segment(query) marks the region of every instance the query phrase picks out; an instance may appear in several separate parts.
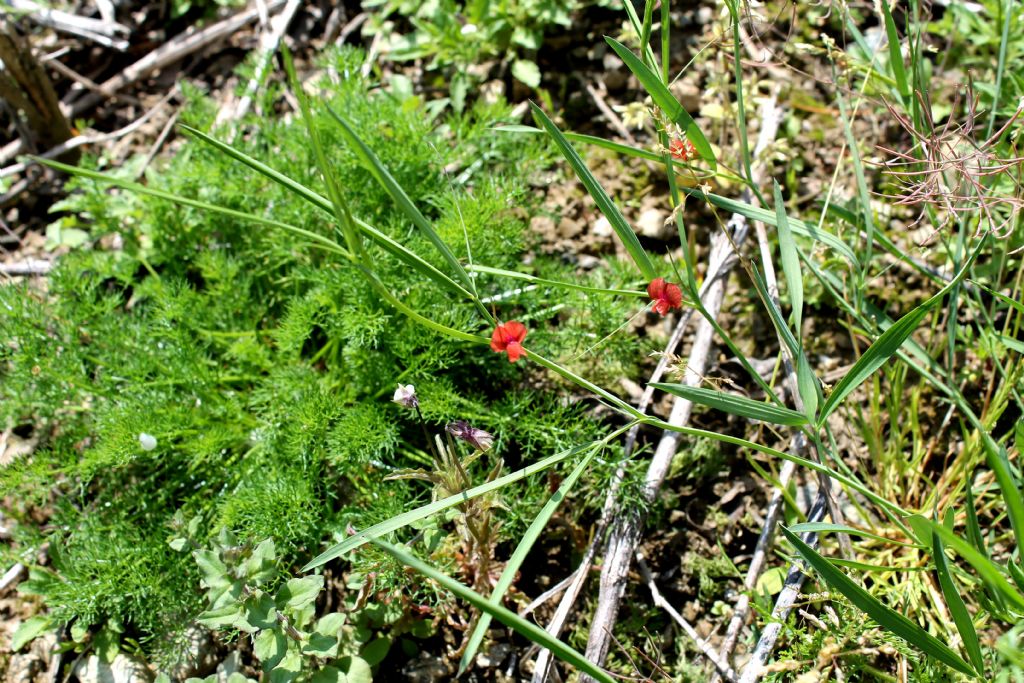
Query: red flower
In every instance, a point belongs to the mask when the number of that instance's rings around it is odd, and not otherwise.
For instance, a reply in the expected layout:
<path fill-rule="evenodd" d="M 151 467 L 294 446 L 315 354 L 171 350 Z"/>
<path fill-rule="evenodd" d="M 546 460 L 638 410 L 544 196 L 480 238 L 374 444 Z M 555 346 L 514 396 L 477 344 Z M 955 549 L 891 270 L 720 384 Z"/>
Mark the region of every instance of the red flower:
<path fill-rule="evenodd" d="M 665 282 L 664 278 L 659 277 L 650 282 L 647 288 L 648 295 L 654 303 L 653 308 L 662 315 L 666 315 L 669 310 L 682 307 L 682 294 L 679 286 L 675 284 Z"/>
<path fill-rule="evenodd" d="M 681 161 L 686 162 L 693 158 L 696 154 L 696 150 L 693 144 L 686 138 L 674 139 L 670 143 L 669 149 L 671 156 Z"/>
<path fill-rule="evenodd" d="M 493 332 L 490 346 L 494 352 L 507 352 L 510 362 L 515 362 L 527 352 L 521 345 L 527 334 L 527 329 L 523 324 L 515 321 L 510 321 L 503 324 L 499 324 Z"/>

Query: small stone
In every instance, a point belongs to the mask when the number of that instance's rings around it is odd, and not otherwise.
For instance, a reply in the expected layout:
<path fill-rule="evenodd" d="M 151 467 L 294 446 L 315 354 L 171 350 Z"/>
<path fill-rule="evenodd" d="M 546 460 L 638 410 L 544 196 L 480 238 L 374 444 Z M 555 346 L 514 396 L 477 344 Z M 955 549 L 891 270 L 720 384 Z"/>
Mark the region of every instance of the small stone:
<path fill-rule="evenodd" d="M 651 208 L 643 211 L 635 222 L 636 228 L 640 235 L 651 239 L 666 240 L 670 238 L 675 231 L 674 226 L 670 224 L 666 224 L 667 213 L 659 209 Z"/>
<path fill-rule="evenodd" d="M 608 238 L 612 236 L 614 232 L 611 223 L 605 216 L 601 215 L 594 223 L 591 229 L 591 232 L 594 236 L 602 238 Z"/>
<path fill-rule="evenodd" d="M 99 656 L 91 655 L 78 662 L 74 669 L 74 674 L 81 683 L 151 683 L 153 676 L 152 672 L 142 663 L 124 654 L 118 654 L 110 664 L 106 663 Z"/>

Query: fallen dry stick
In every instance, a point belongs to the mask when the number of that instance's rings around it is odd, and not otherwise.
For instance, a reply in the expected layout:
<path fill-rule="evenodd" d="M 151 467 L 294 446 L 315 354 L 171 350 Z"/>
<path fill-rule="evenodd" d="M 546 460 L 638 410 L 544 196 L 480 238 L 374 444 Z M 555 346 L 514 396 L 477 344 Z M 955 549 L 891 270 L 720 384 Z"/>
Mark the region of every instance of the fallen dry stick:
<path fill-rule="evenodd" d="M 231 35 L 243 26 L 257 18 L 259 11 L 254 8 L 239 13 L 197 31 L 190 30 L 176 36 L 168 42 L 134 63 L 119 74 L 97 85 L 100 90 L 106 92 L 115 92 L 149 74 L 176 62 L 188 55 Z M 102 100 L 103 96 L 96 92 L 91 92 L 72 104 L 72 115 L 77 116 L 86 111 Z M 266 4 L 271 12 L 284 4 L 285 0 L 273 0 Z"/>

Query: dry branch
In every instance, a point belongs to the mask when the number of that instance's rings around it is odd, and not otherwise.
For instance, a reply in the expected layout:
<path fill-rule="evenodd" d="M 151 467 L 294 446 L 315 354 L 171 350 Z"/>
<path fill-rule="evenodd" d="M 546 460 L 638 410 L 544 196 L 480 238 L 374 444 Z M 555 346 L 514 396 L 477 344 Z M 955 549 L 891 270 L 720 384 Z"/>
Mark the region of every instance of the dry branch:
<path fill-rule="evenodd" d="M 115 36 L 128 36 L 131 31 L 127 26 L 113 21 L 84 17 L 43 6 L 29 0 L 3 0 L 15 12 L 23 13 L 35 23 L 62 32 L 72 34 L 110 48 L 123 51 L 129 47 L 129 41 Z"/>
<path fill-rule="evenodd" d="M 113 93 L 153 72 L 172 64 L 191 54 L 233 34 L 239 29 L 257 18 L 258 10 L 254 8 L 236 14 L 199 30 L 190 30 L 176 36 L 165 44 L 134 63 L 115 76 L 97 85 L 101 91 Z M 91 92 L 72 104 L 72 114 L 76 116 L 94 106 L 103 99 L 103 95 Z M 272 11 L 282 6 L 286 0 L 271 0 L 267 6 Z"/>
<path fill-rule="evenodd" d="M 636 510 L 619 512 L 609 535 L 600 582 L 599 601 L 592 621 L 586 654 L 592 662 L 602 663 L 607 655 L 621 599 L 626 587 L 629 569 L 640 540 L 645 516 Z M 748 230 L 746 218 L 734 214 L 725 231 L 716 234 L 709 258 L 709 279 L 713 273 L 715 278 L 701 295 L 701 301 L 711 317 L 717 317 L 724 298 L 727 275 L 739 260 L 735 250 L 744 243 Z M 642 492 L 643 499 L 649 504 L 654 501 L 667 474 L 681 438 L 680 432 L 665 430 L 648 467 Z M 692 386 L 699 384 L 707 368 L 714 330 L 706 319 L 699 323 L 686 366 L 685 383 Z M 776 135 L 781 113 L 773 96 L 763 104 L 760 116 L 762 128 L 754 155 L 758 155 Z M 668 422 L 675 426 L 683 426 L 689 421 L 693 403 L 681 398 L 675 398 Z M 588 681 L 590 677 L 582 676 L 581 680 Z"/>

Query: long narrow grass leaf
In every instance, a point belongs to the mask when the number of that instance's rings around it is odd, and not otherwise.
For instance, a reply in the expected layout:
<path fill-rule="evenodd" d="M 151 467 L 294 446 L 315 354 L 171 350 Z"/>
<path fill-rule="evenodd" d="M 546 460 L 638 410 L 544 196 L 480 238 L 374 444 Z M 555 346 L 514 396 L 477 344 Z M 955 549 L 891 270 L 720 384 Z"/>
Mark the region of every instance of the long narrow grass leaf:
<path fill-rule="evenodd" d="M 646 280 L 653 280 L 658 274 L 652 261 L 640 243 L 638 238 L 617 207 L 587 167 L 580 156 L 558 128 L 538 106 L 531 102 L 530 105 L 535 118 L 553 140 L 591 196 L 604 216 L 608 219 L 623 245 Z"/>
<path fill-rule="evenodd" d="M 791 317 L 794 331 L 799 339 L 801 333 L 802 312 L 803 304 L 803 279 L 798 252 L 782 199 L 781 190 L 776 181 L 773 188 L 776 218 L 781 262 L 790 298 L 792 312 Z"/>
<path fill-rule="evenodd" d="M 1017 591 L 1004 574 L 1004 570 L 979 552 L 970 544 L 945 527 L 921 515 L 912 515 L 907 520 L 914 531 L 918 536 L 918 540 L 929 541 L 933 533 L 939 535 L 945 545 L 953 550 L 977 571 L 979 576 L 998 589 L 1001 594 L 1020 608 L 1024 609 L 1024 595 Z"/>
<path fill-rule="evenodd" d="M 374 177 L 390 195 L 400 209 L 435 247 L 452 269 L 459 281 L 470 291 L 474 291 L 473 283 L 466 270 L 429 222 L 373 151 L 359 136 L 347 121 L 331 108 L 327 106 L 327 111 L 338 123 L 352 150 Z"/>
<path fill-rule="evenodd" d="M 880 626 L 901 638 L 931 657 L 966 675 L 973 676 L 977 675 L 973 668 L 950 648 L 908 618 L 882 603 L 808 545 L 789 529 L 782 528 L 784 535 L 795 547 L 800 554 L 831 588 L 841 593 L 855 606 L 866 614 Z"/>
<path fill-rule="evenodd" d="M 680 126 L 689 141 L 694 147 L 700 157 L 709 163 L 712 171 L 717 171 L 717 162 L 712 147 L 695 121 L 662 81 L 660 77 L 639 59 L 631 50 L 607 35 L 604 39 L 637 78 L 656 104 L 672 122 Z"/>
<path fill-rule="evenodd" d="M 703 388 L 674 383 L 652 383 L 650 386 L 701 405 L 708 406 L 732 414 L 774 424 L 790 426 L 801 426 L 808 423 L 807 417 L 800 412 L 740 396 Z"/>
<path fill-rule="evenodd" d="M 893 356 L 916 329 L 924 318 L 943 298 L 954 287 L 962 281 L 980 250 L 980 245 L 952 281 L 930 298 L 895 322 L 870 346 L 834 388 L 822 407 L 818 422 L 820 426 L 851 392 Z"/>
<path fill-rule="evenodd" d="M 372 540 L 413 523 L 501 488 L 558 464 L 594 446 L 594 442 L 571 448 L 483 484 L 390 518 L 354 534 L 320 554 L 302 568 L 302 572 L 307 572 L 355 549 Z"/>
<path fill-rule="evenodd" d="M 520 568 L 550 519 L 561 503 L 573 488 L 594 457 L 610 441 L 632 426 L 619 430 L 600 442 L 592 446 L 536 515 L 507 562 L 487 601 L 494 605 L 501 605 L 507 591 L 514 580 Z M 468 668 L 485 636 L 491 622 L 491 615 L 484 613 L 476 624 L 460 661 L 459 676 Z"/>
<path fill-rule="evenodd" d="M 109 184 L 129 191 L 162 199 L 173 203 L 227 216 L 243 221 L 265 225 L 289 232 L 310 241 L 332 252 L 348 256 L 349 252 L 344 247 L 328 237 L 302 228 L 264 217 L 192 199 L 146 186 L 135 182 L 99 172 L 68 165 L 53 160 L 34 158 L 39 163 L 67 173 Z"/>
<path fill-rule="evenodd" d="M 925 546 L 915 543 L 909 543 L 897 541 L 871 532 L 846 525 L 826 522 L 808 522 L 792 525 L 788 528 L 795 533 L 800 534 L 811 532 L 820 534 L 829 532 L 844 533 L 853 536 L 857 536 L 874 539 L 889 544 L 893 544 L 911 547 L 925 548 Z"/>
<path fill-rule="evenodd" d="M 940 587 L 953 621 L 959 633 L 969 660 L 979 674 L 984 674 L 984 665 L 977 632 L 959 590 L 956 585 L 950 572 L 948 559 L 946 557 L 943 544 L 938 534 L 933 532 L 932 536 L 933 556 Z"/>
<path fill-rule="evenodd" d="M 712 193 L 705 193 L 698 189 L 682 187 L 683 191 L 696 198 L 705 199 L 716 207 L 744 216 L 751 220 L 762 222 L 777 228 L 777 220 L 775 212 L 738 200 L 728 198 Z M 835 251 L 850 263 L 854 265 L 858 263 L 857 257 L 851 248 L 838 237 L 809 223 L 789 217 L 789 226 L 793 232 L 821 243 Z"/>
<path fill-rule="evenodd" d="M 468 602 L 482 611 L 490 615 L 532 642 L 551 651 L 558 658 L 603 683 L 617 683 L 616 679 L 588 660 L 580 653 L 552 636 L 540 627 L 505 608 L 491 603 L 482 595 L 452 578 L 440 572 L 401 548 L 375 539 L 375 544 L 400 562 L 440 584 L 458 597 Z"/>
<path fill-rule="evenodd" d="M 911 92 L 904 65 L 899 35 L 887 0 L 882 0 L 879 4 L 881 8 L 888 42 L 889 58 L 889 64 L 890 70 L 897 85 L 897 89 L 905 104 L 909 104 Z"/>
<path fill-rule="evenodd" d="M 520 280 L 552 287 L 568 289 L 590 293 L 648 298 L 647 291 L 592 287 L 571 282 L 551 280 L 524 273 L 475 264 L 467 267 L 472 272 L 477 272 Z"/>

